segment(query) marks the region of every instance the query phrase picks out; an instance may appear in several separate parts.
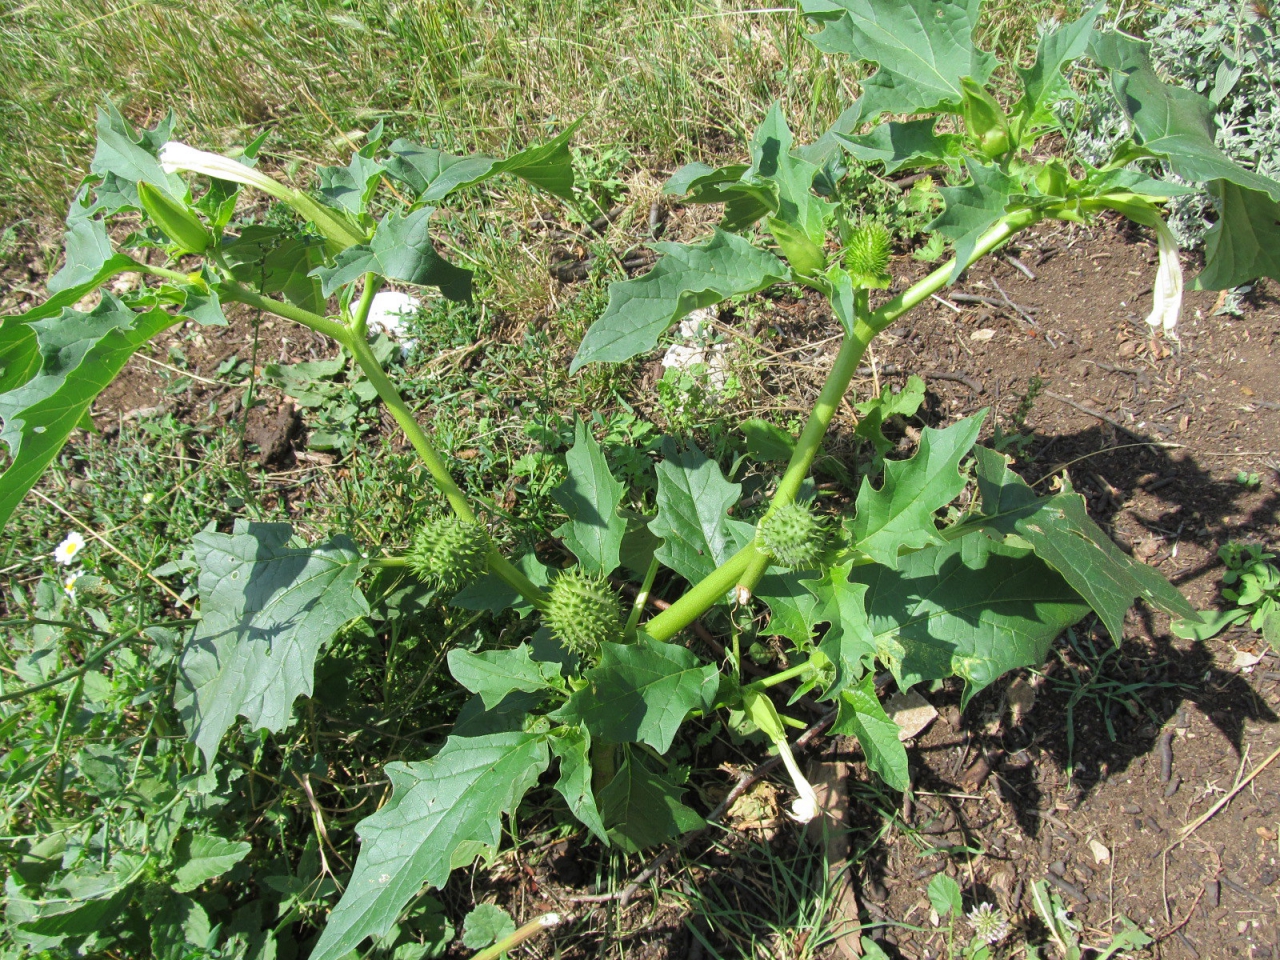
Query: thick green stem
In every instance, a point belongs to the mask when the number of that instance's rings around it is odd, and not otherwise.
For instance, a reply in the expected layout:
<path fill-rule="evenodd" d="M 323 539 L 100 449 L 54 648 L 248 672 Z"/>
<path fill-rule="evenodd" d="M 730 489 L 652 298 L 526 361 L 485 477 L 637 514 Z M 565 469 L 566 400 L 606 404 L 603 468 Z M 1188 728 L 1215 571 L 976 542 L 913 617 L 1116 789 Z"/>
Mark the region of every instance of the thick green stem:
<path fill-rule="evenodd" d="M 511 934 L 473 956 L 470 960 L 496 960 L 526 941 L 560 923 L 561 917 L 555 913 L 547 913 L 524 925 Z"/>
<path fill-rule="evenodd" d="M 805 663 L 794 666 L 775 674 L 762 678 L 746 686 L 753 690 L 763 690 L 800 676 L 807 672 L 812 668 L 807 660 Z"/>
<path fill-rule="evenodd" d="M 386 375 L 364 337 L 356 337 L 353 330 L 339 323 L 284 302 L 267 298 L 233 281 L 224 280 L 219 287 L 225 298 L 238 301 L 295 321 L 332 338 L 350 351 L 391 414 L 408 438 L 457 516 L 464 521 L 475 523 L 477 519 L 463 492 L 453 480 L 447 468 L 394 385 Z M 487 557 L 490 570 L 537 608 L 544 607 L 546 600 L 546 593 L 493 548 Z M 360 307 L 367 319 L 366 298 L 370 303 L 377 284 L 367 283 Z"/>
<path fill-rule="evenodd" d="M 180 284 L 189 284 L 193 282 L 192 277 L 187 274 L 161 267 L 144 264 L 140 264 L 141 269 L 146 273 L 161 279 L 165 279 Z"/>
<path fill-rule="evenodd" d="M 645 632 L 655 640 L 666 641 L 690 624 L 731 590 L 742 572 L 759 552 L 753 544 L 748 544 L 727 560 L 723 564 L 693 587 L 668 608 L 646 623 Z"/>
<path fill-rule="evenodd" d="M 956 268 L 957 260 L 953 258 L 904 291 L 857 321 L 852 333 L 844 342 L 766 513 L 794 499 L 811 467 L 831 419 L 846 390 L 871 339 L 890 324 L 947 284 Z M 678 601 L 646 625 L 647 632 L 656 639 L 668 639 L 696 619 L 735 585 L 748 594 L 753 591 L 769 565 L 769 557 L 750 543 L 696 585 Z M 979 239 L 964 265 L 968 266 L 1000 246 L 1016 233 L 1032 225 L 1044 216 L 1042 211 L 1020 210 L 1009 215 L 992 227 Z M 859 314 L 867 308 L 860 301 Z"/>
<path fill-rule="evenodd" d="M 365 274 L 362 295 L 351 321 L 351 329 L 354 336 L 362 340 L 367 339 L 367 320 L 373 298 L 382 284 L 382 278 L 376 274 L 371 272 Z"/>
<path fill-rule="evenodd" d="M 219 283 L 219 292 L 223 299 L 234 300 L 297 322 L 315 331 L 328 336 L 349 349 L 351 345 L 350 331 L 344 325 L 286 302 L 266 297 L 236 282 L 225 279 Z"/>
<path fill-rule="evenodd" d="M 347 336 L 349 349 L 391 414 L 408 438 L 457 516 L 467 522 L 476 524 L 477 518 L 465 495 L 452 478 L 446 465 L 377 360 L 367 342 L 362 338 Z M 547 600 L 545 592 L 513 565 L 495 549 L 490 549 L 487 559 L 490 570 L 519 593 L 524 599 L 538 608 L 542 608 Z"/>

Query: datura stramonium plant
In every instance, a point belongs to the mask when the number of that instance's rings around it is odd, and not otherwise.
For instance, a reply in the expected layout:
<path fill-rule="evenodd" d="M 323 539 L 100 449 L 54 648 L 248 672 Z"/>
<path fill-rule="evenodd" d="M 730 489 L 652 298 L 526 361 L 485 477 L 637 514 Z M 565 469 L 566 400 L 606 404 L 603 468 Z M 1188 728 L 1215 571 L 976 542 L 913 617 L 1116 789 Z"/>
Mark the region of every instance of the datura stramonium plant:
<path fill-rule="evenodd" d="M 67 263 L 48 283 L 51 299 L 0 325 L 0 437 L 11 454 L 0 482 L 0 522 L 8 519 L 134 352 L 181 323 L 227 325 L 230 302 L 300 324 L 343 350 L 409 442 L 421 466 L 414 515 L 452 514 L 410 533 L 380 511 L 309 545 L 291 525 L 231 516 L 193 541 L 200 605 L 176 670 L 174 700 L 194 749 L 169 752 L 184 784 L 251 752 L 263 731 L 284 732 L 316 689 L 315 669 L 362 618 L 376 633 L 383 598 L 405 589 L 433 606 L 431 623 L 467 623 L 446 661 L 470 699 L 448 734 L 397 752 L 412 760 L 388 765 L 391 793 L 359 827 L 358 857 L 340 900 L 295 926 L 325 925 L 310 960 L 339 960 L 393 929 L 409 903 L 479 855 L 494 855 L 527 790 L 554 790 L 597 841 L 633 854 L 705 823 L 685 788 L 706 737 L 763 735 L 795 783 L 794 819 L 821 815 L 786 734 L 797 727 L 857 738 L 868 767 L 894 790 L 910 789 L 908 755 L 880 698 L 882 689 L 956 680 L 965 704 L 1008 671 L 1043 664 L 1057 636 L 1092 613 L 1118 642 L 1134 600 L 1193 625 L 1200 615 L 1158 572 L 1116 549 L 1071 488 L 1042 491 L 1025 483 L 1003 453 L 980 445 L 986 411 L 921 431 L 914 455 L 896 458 L 878 425 L 917 413 L 925 387 L 862 400 L 855 447 L 823 443 L 875 338 L 1027 229 L 1053 219 L 1085 224 L 1115 212 L 1154 230 L 1160 253 L 1149 325 L 1174 333 L 1184 285 L 1162 204 L 1188 187 L 1155 174 L 1208 183 L 1219 207 L 1197 286 L 1222 290 L 1280 273 L 1280 184 L 1234 163 L 1215 146 L 1212 103 L 1160 80 L 1141 41 L 1103 26 L 1101 5 L 1044 33 L 1032 64 L 999 75 L 996 55 L 975 45 L 980 0 L 798 0 L 820 51 L 856 61 L 862 94 L 818 140 L 800 144 L 775 103 L 733 164 L 688 163 L 663 188 L 674 204 L 720 206 L 724 214 L 701 238 L 653 243 L 657 262 L 642 276 L 617 275 L 566 371 L 618 363 L 609 394 L 585 388 L 573 397 L 609 396 L 610 411 L 538 410 L 545 455 L 564 482 L 512 516 L 492 496 L 512 478 L 471 474 L 464 490 L 428 426 L 430 404 L 411 405 L 379 358 L 368 322 L 379 290 L 433 287 L 454 301 L 474 296 L 464 230 L 439 228 L 433 214 L 461 192 L 497 177 L 516 177 L 548 196 L 579 206 L 569 128 L 505 157 L 456 155 L 373 128 L 347 165 L 319 167 L 314 195 L 253 169 L 256 142 L 237 161 L 172 140 L 172 117 L 140 133 L 110 104 L 101 109 L 98 150 L 67 217 Z M 640 448 L 596 435 L 635 386 L 625 379 L 692 310 L 719 305 L 726 324 L 768 290 L 802 294 L 813 315 L 831 318 L 821 348 L 825 379 L 800 429 L 757 421 L 718 433 L 719 457 L 707 456 L 682 435 Z M 1075 87 L 1066 70 L 1085 57 L 1105 76 L 1132 123 L 1127 140 L 1100 166 L 1037 145 L 1064 130 L 1057 108 Z M 936 214 L 917 236 L 872 210 L 848 173 L 860 165 L 887 179 L 920 171 Z M 55 869 L 47 882 L 21 880 L 32 911 L 100 882 Z M 891 266 L 894 244 L 927 242 L 950 258 L 911 282 Z M 275 199 L 268 227 L 235 218 L 241 187 Z M 150 876 L 174 875 L 154 846 L 137 854 Z M 740 647 L 747 633 L 768 637 L 757 662 L 747 662 Z M 815 491 L 814 468 L 820 454 L 840 480 Z M 127 270 L 143 283 L 117 294 L 109 281 Z M 547 424 L 574 424 L 572 441 Z M 489 209 L 478 201 L 456 225 Z M 360 443 L 393 442 L 373 430 Z M 59 911 L 32 922 L 63 924 Z M 921 72 L 919 50 L 937 54 Z"/>

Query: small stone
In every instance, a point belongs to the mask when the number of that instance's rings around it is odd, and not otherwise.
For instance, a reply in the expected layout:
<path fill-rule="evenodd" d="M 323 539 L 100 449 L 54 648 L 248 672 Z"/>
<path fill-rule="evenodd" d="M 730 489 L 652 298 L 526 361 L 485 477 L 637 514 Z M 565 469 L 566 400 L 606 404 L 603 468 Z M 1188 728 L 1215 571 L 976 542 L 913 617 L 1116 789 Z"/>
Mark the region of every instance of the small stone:
<path fill-rule="evenodd" d="M 1125 814 L 1136 815 L 1142 813 L 1142 808 L 1138 805 L 1134 803 L 1125 803 L 1121 809 Z"/>
<path fill-rule="evenodd" d="M 887 888 L 878 880 L 872 879 L 864 887 L 867 897 L 874 902 L 883 902 L 887 901 L 889 894 Z"/>
<path fill-rule="evenodd" d="M 1066 872 L 1066 866 L 1064 860 L 1056 860 L 1049 865 L 1048 869 L 1059 877 L 1064 877 Z"/>
<path fill-rule="evenodd" d="M 1090 839 L 1088 844 L 1096 863 L 1101 864 L 1110 862 L 1111 856 L 1110 852 L 1107 847 L 1096 839 Z"/>

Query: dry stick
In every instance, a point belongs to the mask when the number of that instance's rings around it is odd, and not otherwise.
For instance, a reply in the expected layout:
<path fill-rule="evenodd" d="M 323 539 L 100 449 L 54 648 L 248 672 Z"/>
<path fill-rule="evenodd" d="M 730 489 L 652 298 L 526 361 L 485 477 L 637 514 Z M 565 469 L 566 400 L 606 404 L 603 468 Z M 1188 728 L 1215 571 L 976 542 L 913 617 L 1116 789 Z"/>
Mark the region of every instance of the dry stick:
<path fill-rule="evenodd" d="M 121 551 L 103 536 L 81 521 L 50 498 L 37 489 L 33 489 L 32 492 L 82 529 L 91 537 L 101 543 L 157 585 L 177 603 L 188 610 L 193 609 L 189 603 L 184 600 L 167 585 L 146 570 L 134 560 Z"/>
<path fill-rule="evenodd" d="M 1168 904 L 1167 887 L 1167 861 L 1168 853 L 1189 838 L 1196 830 L 1210 819 L 1273 762 L 1280 756 L 1280 746 L 1246 777 L 1240 778 L 1232 789 L 1225 794 L 1203 814 L 1190 824 L 1182 828 L 1182 834 L 1161 851 L 1162 880 L 1162 901 L 1165 907 L 1166 919 L 1171 921 Z M 1169 934 L 1177 930 L 1182 924 L 1169 930 Z"/>
<path fill-rule="evenodd" d="M 664 865 L 693 840 L 705 832 L 726 813 L 733 803 L 766 775 L 782 763 L 781 755 L 777 755 L 756 766 L 749 774 L 743 775 L 725 797 L 706 818 L 704 826 L 686 834 L 674 843 L 670 844 L 661 852 L 622 890 L 607 894 L 591 895 L 567 898 L 572 902 L 601 903 L 618 901 L 624 910 L 641 885 L 657 875 Z M 837 711 L 833 709 L 809 726 L 791 745 L 793 752 L 803 750 L 819 737 L 834 720 Z"/>

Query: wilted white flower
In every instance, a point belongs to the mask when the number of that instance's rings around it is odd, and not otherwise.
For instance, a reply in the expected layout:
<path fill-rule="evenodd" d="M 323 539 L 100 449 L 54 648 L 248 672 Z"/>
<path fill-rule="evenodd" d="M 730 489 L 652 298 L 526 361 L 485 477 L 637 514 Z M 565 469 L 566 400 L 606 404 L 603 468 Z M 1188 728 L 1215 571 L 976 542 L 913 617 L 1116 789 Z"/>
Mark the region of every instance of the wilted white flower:
<path fill-rule="evenodd" d="M 974 931 L 976 937 L 991 945 L 999 944 L 1008 935 L 1010 927 L 1009 922 L 1000 909 L 992 903 L 983 903 L 973 908 L 966 916 Z"/>
<path fill-rule="evenodd" d="M 143 495 L 142 500 L 143 505 L 150 505 L 154 500 L 154 493 L 148 492 Z"/>
<path fill-rule="evenodd" d="M 60 564 L 65 565 L 71 565 L 78 554 L 85 546 L 85 540 L 82 534 L 77 531 L 71 531 L 54 551 L 54 560 Z"/>
<path fill-rule="evenodd" d="M 812 821 L 819 814 L 819 803 L 815 790 L 801 772 L 786 740 L 775 741 L 782 760 L 795 785 L 798 796 L 792 805 L 790 814 L 793 819 L 802 824 Z"/>
<path fill-rule="evenodd" d="M 1153 291 L 1153 307 L 1145 322 L 1154 328 L 1162 326 L 1166 333 L 1173 333 L 1179 318 L 1183 294 L 1183 280 L 1179 257 L 1178 244 L 1173 234 L 1163 219 L 1156 217 L 1153 224 L 1158 240 L 1158 265 Z"/>

